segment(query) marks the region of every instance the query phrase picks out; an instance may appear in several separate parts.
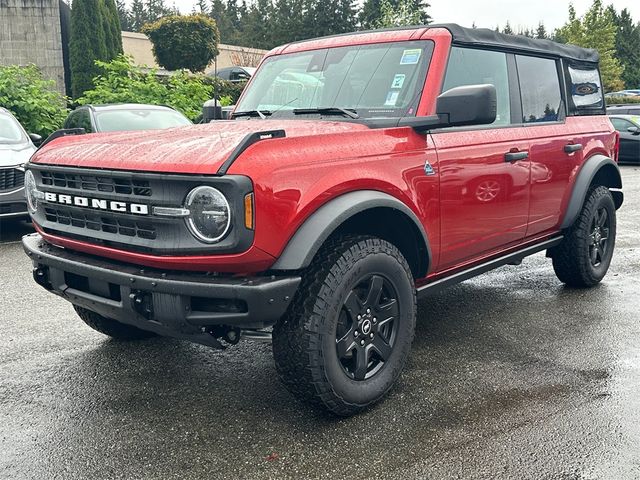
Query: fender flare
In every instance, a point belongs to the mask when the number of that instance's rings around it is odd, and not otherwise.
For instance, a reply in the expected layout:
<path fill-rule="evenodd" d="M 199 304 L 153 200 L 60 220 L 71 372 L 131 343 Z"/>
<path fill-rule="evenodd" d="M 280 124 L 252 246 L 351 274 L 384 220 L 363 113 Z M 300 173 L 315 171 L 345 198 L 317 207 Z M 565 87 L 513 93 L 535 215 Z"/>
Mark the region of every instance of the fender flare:
<path fill-rule="evenodd" d="M 622 189 L 622 183 L 620 171 L 618 166 L 612 159 L 600 154 L 596 154 L 585 161 L 576 178 L 564 218 L 561 225 L 561 229 L 565 229 L 571 227 L 577 218 L 584 204 L 588 190 L 597 174 L 605 168 L 614 174 L 609 174 L 607 187 L 615 189 Z M 612 191 L 617 210 L 623 204 L 623 193 L 620 191 Z"/>
<path fill-rule="evenodd" d="M 323 244 L 336 229 L 350 218 L 357 214 L 373 208 L 385 207 L 397 210 L 412 222 L 420 233 L 427 252 L 427 263 L 431 266 L 432 255 L 427 235 L 423 225 L 412 210 L 397 198 L 383 192 L 370 190 L 360 190 L 341 195 L 324 204 L 308 217 L 291 238 L 276 262 L 271 268 L 275 270 L 298 270 L 309 266 L 312 260 Z"/>

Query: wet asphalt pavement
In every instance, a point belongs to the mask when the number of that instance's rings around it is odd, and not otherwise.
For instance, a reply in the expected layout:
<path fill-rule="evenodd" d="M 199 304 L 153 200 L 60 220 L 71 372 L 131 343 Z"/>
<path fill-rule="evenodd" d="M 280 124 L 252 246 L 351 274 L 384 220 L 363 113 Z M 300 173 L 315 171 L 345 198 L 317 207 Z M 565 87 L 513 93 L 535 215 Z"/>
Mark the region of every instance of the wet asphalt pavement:
<path fill-rule="evenodd" d="M 640 168 L 623 168 L 626 201 L 618 217 L 618 239 L 612 267 L 604 282 L 592 291 L 563 288 L 543 253 L 526 259 L 520 267 L 504 267 L 420 302 L 416 341 L 405 374 L 387 399 L 370 411 L 350 419 L 336 419 L 297 403 L 278 382 L 269 345 L 245 342 L 224 352 L 169 339 L 156 339 L 139 343 L 119 343 L 89 329 L 76 317 L 70 305 L 32 283 L 30 263 L 17 240 L 30 229 L 25 223 L 2 224 L 0 236 L 0 479 L 40 478 L 159 479 L 223 478 L 440 479 L 449 478 L 640 479 Z"/>

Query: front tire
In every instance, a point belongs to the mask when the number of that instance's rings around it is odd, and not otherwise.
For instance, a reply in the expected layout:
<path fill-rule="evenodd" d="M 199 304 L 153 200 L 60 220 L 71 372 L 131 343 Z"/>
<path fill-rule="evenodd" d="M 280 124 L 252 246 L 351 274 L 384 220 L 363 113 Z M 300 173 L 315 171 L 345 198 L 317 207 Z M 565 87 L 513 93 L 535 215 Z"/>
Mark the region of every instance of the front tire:
<path fill-rule="evenodd" d="M 74 305 L 73 307 L 80 318 L 91 328 L 103 334 L 119 340 L 129 341 L 134 340 L 140 340 L 156 336 L 153 332 L 143 330 L 117 321 L 103 316 L 82 307 Z"/>
<path fill-rule="evenodd" d="M 416 296 L 412 273 L 406 260 L 395 246 L 381 239 L 363 236 L 347 236 L 332 240 L 322 248 L 305 274 L 298 292 L 287 313 L 273 329 L 273 349 L 277 370 L 285 386 L 297 397 L 322 407 L 338 415 L 351 415 L 371 405 L 381 399 L 397 380 L 406 362 L 414 334 L 416 315 Z"/>
<path fill-rule="evenodd" d="M 610 265 L 615 245 L 616 229 L 616 211 L 612 195 L 608 188 L 603 186 L 596 186 L 591 188 L 587 194 L 582 210 L 573 226 L 567 231 L 564 239 L 561 244 L 553 249 L 551 253 L 555 273 L 561 281 L 569 286 L 582 288 L 595 286 L 604 278 Z"/>

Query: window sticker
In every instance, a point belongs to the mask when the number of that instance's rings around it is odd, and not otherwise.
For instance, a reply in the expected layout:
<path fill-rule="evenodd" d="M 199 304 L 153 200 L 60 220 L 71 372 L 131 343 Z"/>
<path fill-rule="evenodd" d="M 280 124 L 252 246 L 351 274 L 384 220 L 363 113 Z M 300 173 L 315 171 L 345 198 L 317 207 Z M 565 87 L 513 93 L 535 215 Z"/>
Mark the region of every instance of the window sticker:
<path fill-rule="evenodd" d="M 404 83 L 406 76 L 405 74 L 396 74 L 394 77 L 391 87 L 393 89 L 401 89 Z"/>
<path fill-rule="evenodd" d="M 399 95 L 400 91 L 389 91 L 387 95 L 386 100 L 384 105 L 387 106 L 395 106 L 397 102 Z"/>
<path fill-rule="evenodd" d="M 403 54 L 400 61 L 400 65 L 412 65 L 417 64 L 420 58 L 421 54 L 421 49 L 408 49 L 403 51 Z"/>

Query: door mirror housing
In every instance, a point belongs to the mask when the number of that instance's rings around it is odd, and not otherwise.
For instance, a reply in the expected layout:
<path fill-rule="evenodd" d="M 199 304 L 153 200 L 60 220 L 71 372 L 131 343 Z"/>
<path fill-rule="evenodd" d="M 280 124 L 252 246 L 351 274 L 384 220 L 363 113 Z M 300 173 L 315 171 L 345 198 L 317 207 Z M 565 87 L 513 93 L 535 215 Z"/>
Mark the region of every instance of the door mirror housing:
<path fill-rule="evenodd" d="M 31 140 L 35 146 L 39 146 L 42 142 L 43 139 L 41 135 L 33 133 L 28 133 L 28 135 Z"/>
<path fill-rule="evenodd" d="M 491 124 L 496 120 L 497 112 L 497 93 L 494 85 L 487 84 L 456 87 L 446 91 L 437 97 L 436 115 L 424 117 L 405 117 L 400 120 L 399 126 L 409 126 L 420 132 L 440 128 L 460 126 L 486 125 Z"/>
<path fill-rule="evenodd" d="M 640 127 L 630 127 L 626 130 L 633 135 L 640 135 Z"/>

